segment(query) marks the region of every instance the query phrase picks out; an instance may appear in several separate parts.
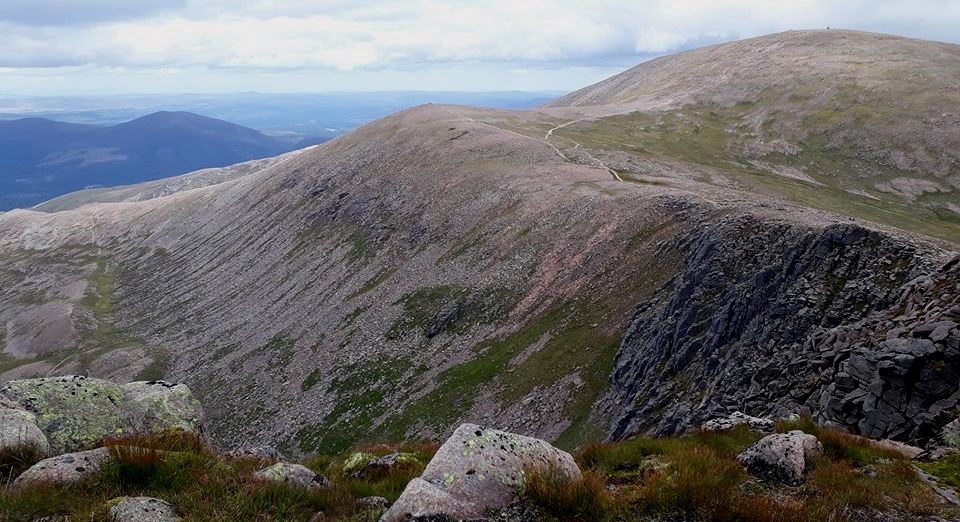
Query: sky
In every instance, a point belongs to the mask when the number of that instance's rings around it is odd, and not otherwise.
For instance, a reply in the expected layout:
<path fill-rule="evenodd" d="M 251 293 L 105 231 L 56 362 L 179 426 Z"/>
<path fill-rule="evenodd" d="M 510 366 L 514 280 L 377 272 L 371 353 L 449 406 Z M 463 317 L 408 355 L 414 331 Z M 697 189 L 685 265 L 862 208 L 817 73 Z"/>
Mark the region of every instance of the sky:
<path fill-rule="evenodd" d="M 960 43 L 960 0 L 492 0 L 18 0 L 0 0 L 0 95 L 38 95 L 209 92 L 306 92 L 407 90 L 490 91 L 568 91 L 590 84 L 653 57 L 706 45 L 793 29 L 848 28 Z"/>

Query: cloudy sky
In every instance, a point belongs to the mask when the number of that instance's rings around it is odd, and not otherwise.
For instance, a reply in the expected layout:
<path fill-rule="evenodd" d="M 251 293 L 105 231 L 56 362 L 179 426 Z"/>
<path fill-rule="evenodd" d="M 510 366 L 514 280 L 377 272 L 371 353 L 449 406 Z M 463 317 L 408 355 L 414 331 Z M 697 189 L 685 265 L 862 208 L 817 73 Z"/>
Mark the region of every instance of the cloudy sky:
<path fill-rule="evenodd" d="M 790 29 L 835 27 L 866 30 L 960 43 L 960 0 L 484 0 L 0 0 L 0 94 L 53 94 L 147 92 L 293 92 L 385 90 L 568 90 L 587 85 L 651 57 L 700 46 Z"/>

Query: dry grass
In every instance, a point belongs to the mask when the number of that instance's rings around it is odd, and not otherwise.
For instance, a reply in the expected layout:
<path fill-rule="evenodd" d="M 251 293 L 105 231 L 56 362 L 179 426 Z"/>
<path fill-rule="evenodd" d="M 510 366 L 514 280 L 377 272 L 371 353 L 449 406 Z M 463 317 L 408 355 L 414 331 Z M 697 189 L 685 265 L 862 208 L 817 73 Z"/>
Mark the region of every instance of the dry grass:
<path fill-rule="evenodd" d="M 33 445 L 22 445 L 9 448 L 0 449 L 0 485 L 9 483 L 25 470 L 37 462 L 45 458 L 43 452 L 37 447 Z"/>
<path fill-rule="evenodd" d="M 331 476 L 334 486 L 322 492 L 258 480 L 252 473 L 266 465 L 263 461 L 219 455 L 196 436 L 181 432 L 113 439 L 106 442 L 112 457 L 98 473 L 79 483 L 68 486 L 41 485 L 15 489 L 8 487 L 0 488 L 0 521 L 31 521 L 44 516 L 68 516 L 75 520 L 104 520 L 107 516 L 107 501 L 118 496 L 146 495 L 164 499 L 176 506 L 179 515 L 186 521 L 287 520 L 306 520 L 319 511 L 326 512 L 328 519 L 375 520 L 378 514 L 367 511 L 357 505 L 353 486 Z M 382 478 L 395 488 L 413 472 L 408 469 L 401 475 Z"/>
<path fill-rule="evenodd" d="M 682 437 L 660 438 L 643 437 L 619 443 L 589 445 L 575 456 L 585 473 L 582 483 L 565 484 L 548 476 L 532 474 L 525 495 L 527 501 L 559 520 L 598 521 L 618 521 L 639 520 L 647 517 L 683 520 L 784 522 L 802 520 L 859 521 L 870 513 L 883 512 L 897 519 L 911 519 L 931 515 L 953 515 L 937 501 L 935 494 L 918 479 L 910 463 L 897 453 L 865 439 L 834 430 L 819 428 L 808 420 L 780 424 L 781 431 L 800 429 L 817 435 L 825 447 L 825 456 L 813 462 L 808 482 L 799 487 L 790 487 L 754 479 L 736 462 L 736 455 L 762 436 L 743 428 L 724 433 L 696 433 Z"/>
<path fill-rule="evenodd" d="M 896 519 L 957 515 L 938 504 L 934 493 L 918 479 L 909 461 L 864 439 L 799 421 L 779 426 L 783 430 L 801 427 L 816 434 L 825 445 L 825 456 L 813 462 L 807 483 L 796 488 L 755 480 L 736 462 L 736 455 L 761 436 L 744 428 L 725 433 L 699 433 L 673 438 L 641 438 L 614 444 L 595 444 L 584 448 L 575 456 L 583 471 L 583 479 L 572 484 L 561 479 L 559 474 L 528 471 L 523 497 L 537 512 L 560 521 L 634 521 L 648 517 L 683 520 L 775 522 L 801 520 L 861 521 L 869 513 L 883 512 Z M 324 511 L 328 520 L 374 521 L 380 513 L 362 510 L 355 500 L 367 496 L 382 496 L 395 501 L 411 478 L 418 476 L 437 450 L 437 445 L 428 443 L 359 445 L 337 456 L 312 456 L 304 464 L 332 480 L 332 488 L 320 492 L 257 480 L 252 473 L 269 463 L 257 459 L 232 458 L 217 454 L 202 439 L 181 432 L 107 440 L 113 458 L 99 473 L 80 483 L 64 487 L 42 485 L 16 489 L 0 486 L 0 521 L 31 521 L 44 516 L 66 515 L 75 520 L 101 520 L 107 517 L 106 501 L 119 496 L 145 494 L 171 501 L 184 521 L 307 520 L 315 512 Z M 344 464 L 355 451 L 380 456 L 398 452 L 413 457 L 392 468 L 376 470 L 360 478 L 344 470 Z M 960 457 L 925 466 L 932 472 L 949 478 L 959 468 Z"/>

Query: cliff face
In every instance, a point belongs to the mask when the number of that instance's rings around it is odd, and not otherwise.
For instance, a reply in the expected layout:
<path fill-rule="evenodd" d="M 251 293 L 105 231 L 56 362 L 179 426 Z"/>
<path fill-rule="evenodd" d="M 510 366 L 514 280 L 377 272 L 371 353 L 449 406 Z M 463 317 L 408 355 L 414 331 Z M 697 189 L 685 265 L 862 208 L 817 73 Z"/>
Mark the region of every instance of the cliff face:
<path fill-rule="evenodd" d="M 654 299 L 639 306 L 620 347 L 605 408 L 614 420 L 611 437 L 617 439 L 642 431 L 674 433 L 696 425 L 711 417 L 736 410 L 765 415 L 805 413 L 821 421 L 841 424 L 865 435 L 924 441 L 949 419 L 944 413 L 958 404 L 957 381 L 960 371 L 956 317 L 956 285 L 960 280 L 955 261 L 939 272 L 923 247 L 903 243 L 856 225 L 833 225 L 820 230 L 802 230 L 787 224 L 762 224 L 738 217 L 703 229 L 680 247 L 685 253 L 684 270 Z"/>

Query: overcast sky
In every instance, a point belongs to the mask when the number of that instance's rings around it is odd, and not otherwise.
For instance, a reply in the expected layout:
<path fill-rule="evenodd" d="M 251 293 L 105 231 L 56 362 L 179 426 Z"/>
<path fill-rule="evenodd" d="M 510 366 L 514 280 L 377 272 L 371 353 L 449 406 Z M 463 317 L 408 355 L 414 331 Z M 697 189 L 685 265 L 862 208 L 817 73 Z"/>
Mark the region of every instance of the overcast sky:
<path fill-rule="evenodd" d="M 55 94 L 145 92 L 294 92 L 384 90 L 567 90 L 585 86 L 651 57 L 705 45 L 791 29 L 832 27 L 858 29 L 960 43 L 960 0 L 582 0 L 455 0 L 0 0 L 0 94 Z"/>

